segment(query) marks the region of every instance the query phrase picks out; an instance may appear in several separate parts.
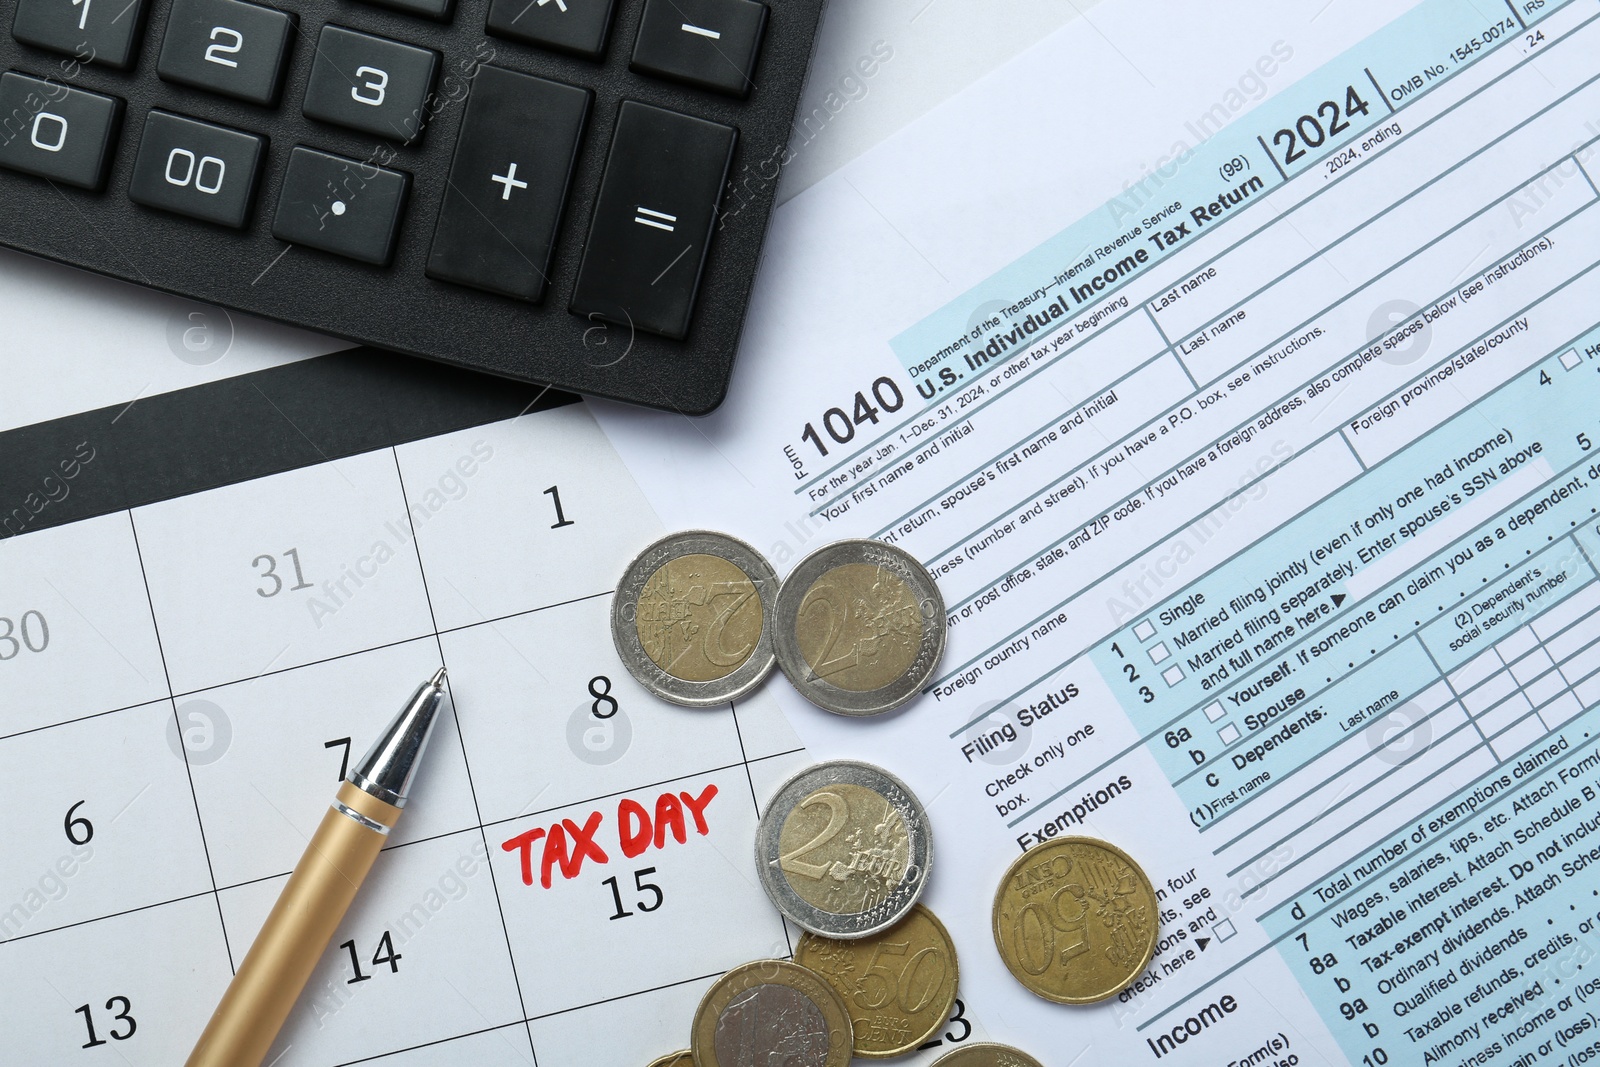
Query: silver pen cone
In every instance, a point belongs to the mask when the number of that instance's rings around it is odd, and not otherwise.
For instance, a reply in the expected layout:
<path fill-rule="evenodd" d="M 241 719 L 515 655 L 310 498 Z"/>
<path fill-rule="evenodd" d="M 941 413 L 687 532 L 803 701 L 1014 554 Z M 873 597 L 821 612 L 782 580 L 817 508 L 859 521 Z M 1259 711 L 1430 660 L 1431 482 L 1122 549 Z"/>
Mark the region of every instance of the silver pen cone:
<path fill-rule="evenodd" d="M 446 671 L 442 666 L 430 679 L 419 687 L 385 732 L 377 739 L 360 762 L 348 771 L 347 780 L 369 794 L 398 808 L 404 807 L 416 769 L 432 731 L 443 696 Z"/>

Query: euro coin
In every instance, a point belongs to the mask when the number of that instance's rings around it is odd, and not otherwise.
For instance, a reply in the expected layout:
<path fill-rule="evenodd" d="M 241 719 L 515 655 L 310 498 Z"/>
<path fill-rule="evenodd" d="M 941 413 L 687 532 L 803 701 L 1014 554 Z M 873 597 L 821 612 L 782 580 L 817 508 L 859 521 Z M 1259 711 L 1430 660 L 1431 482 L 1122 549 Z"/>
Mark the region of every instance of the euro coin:
<path fill-rule="evenodd" d="M 692 1024 L 691 1049 L 695 1067 L 746 1067 L 753 1064 L 785 1064 L 794 1067 L 847 1067 L 852 1054 L 852 1026 L 843 1004 L 828 982 L 805 968 L 784 960 L 759 960 L 730 970 L 712 984 L 698 1007 Z"/>
<path fill-rule="evenodd" d="M 997 891 L 992 913 L 993 935 L 1002 960 L 1021 984 L 1040 997 L 1060 1003 L 1083 1004 L 1103 1000 L 1125 989 L 1150 963 L 1158 936 L 1158 907 L 1154 889 L 1141 867 L 1121 849 L 1102 841 L 1084 837 L 1057 838 L 1029 849 L 1010 866 Z"/>
<path fill-rule="evenodd" d="M 701 708 L 723 704 L 746 694 L 764 679 L 774 663 L 772 639 L 779 582 L 769 563 L 750 545 L 721 533 L 688 531 L 669 535 L 648 547 L 628 565 L 614 597 L 611 617 L 613 638 L 620 658 L 636 679 L 654 694 L 681 705 Z"/>
<path fill-rule="evenodd" d="M 956 950 L 944 926 L 930 910 L 919 904 L 899 923 L 870 937 L 846 941 L 805 933 L 795 947 L 795 962 L 822 976 L 840 996 L 852 1021 L 855 1055 L 864 1058 L 885 1058 L 909 1053 L 934 1036 L 949 1016 L 956 997 L 958 977 Z"/>
<path fill-rule="evenodd" d="M 931 575 L 916 559 L 898 548 L 873 540 L 844 540 L 825 546 L 801 560 L 785 580 L 778 596 L 775 645 L 779 666 L 799 692 L 821 708 L 841 715 L 868 716 L 887 712 L 914 698 L 932 674 L 944 651 L 947 626 L 943 599 Z"/>
<path fill-rule="evenodd" d="M 695 1067 L 692 1052 L 685 1050 L 667 1055 L 653 1061 L 648 1067 Z"/>
<path fill-rule="evenodd" d="M 764 888 L 777 909 L 806 931 L 837 939 L 857 939 L 879 933 L 903 919 L 916 903 L 927 881 L 932 853 L 931 833 L 925 809 L 905 784 L 886 771 L 866 763 L 842 760 L 815 765 L 793 776 L 778 789 L 765 810 L 756 833 L 756 865 Z"/>
<path fill-rule="evenodd" d="M 1042 1067 L 1038 1060 L 1020 1050 L 1000 1044 L 982 1043 L 968 1046 L 943 1056 L 934 1063 L 932 1067 Z"/>

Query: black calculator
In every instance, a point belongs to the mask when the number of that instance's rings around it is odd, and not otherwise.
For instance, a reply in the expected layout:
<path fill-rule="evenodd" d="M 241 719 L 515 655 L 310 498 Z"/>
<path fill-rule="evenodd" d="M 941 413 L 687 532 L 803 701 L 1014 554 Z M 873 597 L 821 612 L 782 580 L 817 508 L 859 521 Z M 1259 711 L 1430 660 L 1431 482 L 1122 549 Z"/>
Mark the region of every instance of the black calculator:
<path fill-rule="evenodd" d="M 46 0 L 9 0 L 9 33 L 0 32 L 0 244 L 200 301 L 492 374 L 694 415 L 714 409 L 725 394 L 824 0 Z"/>

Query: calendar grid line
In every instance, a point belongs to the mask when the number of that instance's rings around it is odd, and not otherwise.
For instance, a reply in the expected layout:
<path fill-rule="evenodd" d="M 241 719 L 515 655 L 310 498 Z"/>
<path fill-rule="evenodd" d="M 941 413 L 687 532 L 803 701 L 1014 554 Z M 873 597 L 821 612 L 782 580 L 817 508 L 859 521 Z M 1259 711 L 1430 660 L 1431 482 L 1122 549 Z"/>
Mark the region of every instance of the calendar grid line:
<path fill-rule="evenodd" d="M 615 590 L 605 590 L 582 596 L 435 631 L 428 631 L 352 651 L 312 660 L 175 693 L 171 699 L 188 698 L 231 686 L 275 676 L 308 667 L 319 666 L 415 642 L 424 641 L 545 611 L 611 595 Z"/>
<path fill-rule="evenodd" d="M 743 739 L 738 717 L 737 702 L 729 701 L 737 739 L 739 743 L 743 765 L 754 809 L 758 824 L 762 814 L 760 800 L 756 792 L 747 751 Z M 793 958 L 793 942 L 790 936 L 787 923 L 780 920 L 780 928 L 782 929 L 789 957 Z"/>
<path fill-rule="evenodd" d="M 411 532 L 410 544 L 418 565 L 418 571 L 441 664 L 446 670 L 446 688 L 450 695 L 450 721 L 454 724 L 478 830 L 486 854 L 491 856 L 474 777 L 471 770 L 464 736 L 456 710 L 453 693 L 428 581 L 426 567 L 421 558 L 421 551 L 416 535 L 415 520 L 409 506 L 406 510 L 407 525 Z M 487 863 L 487 867 L 503 937 L 521 1012 L 525 1018 L 524 1025 L 534 1066 L 539 1066 L 530 1026 L 526 1024 L 527 1008 L 506 919 L 493 863 Z M 400 464 L 397 447 L 390 447 L 402 500 L 407 500 L 403 470 Z"/>
<path fill-rule="evenodd" d="M 221 905 L 209 842 L 206 835 L 204 818 L 201 814 L 187 747 L 182 747 L 182 753 L 184 766 L 197 826 L 200 836 L 214 903 L 231 973 L 237 974 L 237 969 Z M 131 535 L 144 589 L 146 605 L 171 705 L 174 725 L 181 732 L 182 725 L 177 716 L 176 700 L 172 695 L 171 679 L 149 583 L 148 571 L 145 566 L 133 509 L 127 509 L 127 514 Z"/>
<path fill-rule="evenodd" d="M 790 749 L 788 749 L 756 757 L 750 760 L 748 764 L 755 764 L 799 753 L 806 752 L 804 745 Z"/>
<path fill-rule="evenodd" d="M 86 714 L 0 735 L 0 742 L 96 718 L 150 706 L 168 700 L 180 700 L 205 694 L 221 689 L 310 667 L 320 666 L 416 642 L 420 642 L 553 609 L 612 595 L 615 590 L 605 590 L 585 595 L 433 632 L 425 632 L 352 651 L 307 661 L 288 666 L 181 691 L 173 691 L 168 695 Z"/>
<path fill-rule="evenodd" d="M 201 890 L 196 892 L 145 904 L 122 910 L 94 916 L 26 933 L 18 934 L 8 938 L 0 939 L 0 945 L 15 943 L 48 934 L 55 933 L 162 907 L 190 901 L 214 894 L 210 890 Z"/>
<path fill-rule="evenodd" d="M 353 1067 L 412 1052 L 501 1030 L 526 1025 L 527 1020 L 514 1020 L 509 1022 L 476 1030 L 403 1047 L 352 1060 L 342 1061 L 334 1067 Z"/>
<path fill-rule="evenodd" d="M 588 805 L 642 791 L 656 788 L 673 783 L 720 773 L 744 766 L 748 774 L 748 762 L 742 760 L 641 784 L 599 795 L 578 799 L 507 817 L 483 822 L 481 828 L 486 829 L 547 813 L 573 807 Z M 762 759 L 791 754 L 804 750 L 797 748 L 780 753 L 775 753 Z"/>
<path fill-rule="evenodd" d="M 620 994 L 538 1015 L 530 1016 L 526 1021 L 530 1023 L 558 1017 L 563 1015 L 604 1005 L 631 998 L 712 979 L 726 973 L 726 968 L 694 976 Z"/>
<path fill-rule="evenodd" d="M 165 695 L 152 700 L 142 701 L 127 705 L 45 724 L 8 734 L 0 735 L 0 742 L 87 721 L 94 719 L 149 707 L 174 699 Z"/>
<path fill-rule="evenodd" d="M 802 752 L 804 748 L 794 748 L 760 757 L 748 762 L 736 762 L 645 783 L 609 793 L 581 798 L 499 819 L 467 825 L 427 836 L 386 845 L 380 851 L 385 853 L 398 851 L 413 846 L 437 841 L 461 834 L 481 831 L 566 808 L 585 806 L 628 794 L 656 788 L 673 783 L 720 773 L 740 767 L 745 768 L 749 779 L 749 764 Z M 285 870 L 240 881 L 218 885 L 218 892 L 225 892 L 286 876 L 293 872 Z M 751 787 L 754 796 L 753 781 Z"/>

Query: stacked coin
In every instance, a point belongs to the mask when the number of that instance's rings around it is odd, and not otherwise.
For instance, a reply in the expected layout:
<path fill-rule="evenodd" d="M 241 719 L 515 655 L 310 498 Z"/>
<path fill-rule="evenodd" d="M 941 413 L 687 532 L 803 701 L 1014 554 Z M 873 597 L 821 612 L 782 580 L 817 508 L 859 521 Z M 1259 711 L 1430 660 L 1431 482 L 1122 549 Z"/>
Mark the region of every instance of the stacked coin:
<path fill-rule="evenodd" d="M 1042 1067 L 1038 1060 L 1019 1050 L 1005 1045 L 989 1043 L 982 1043 L 968 1046 L 941 1057 L 932 1067 Z"/>
<path fill-rule="evenodd" d="M 768 804 L 757 829 L 756 864 L 761 883 L 775 906 L 796 924 L 813 933 L 840 939 L 864 938 L 897 923 L 915 905 L 927 881 L 932 853 L 932 841 L 926 811 L 904 783 L 882 769 L 856 761 L 836 761 L 813 766 L 786 780 Z"/>
<path fill-rule="evenodd" d="M 944 650 L 947 626 L 943 600 L 930 573 L 909 553 L 876 541 L 850 540 L 829 544 L 801 560 L 781 586 L 770 564 L 753 547 L 727 535 L 708 531 L 687 531 L 667 536 L 645 549 L 626 569 L 612 605 L 612 631 L 619 656 L 636 679 L 663 699 L 693 707 L 711 707 L 741 697 L 760 683 L 776 660 L 800 693 L 825 710 L 852 716 L 879 715 L 907 703 L 928 682 Z"/>
<path fill-rule="evenodd" d="M 843 999 L 853 1024 L 855 1056 L 863 1058 L 887 1058 L 911 1052 L 934 1036 L 948 1018 L 957 993 L 958 969 L 955 947 L 941 921 L 920 903 L 897 925 L 866 938 L 846 941 L 805 933 L 795 947 L 795 962 L 821 975 Z"/>
<path fill-rule="evenodd" d="M 785 960 L 760 960 L 732 969 L 712 984 L 696 1012 L 691 1030 L 691 1050 L 696 1067 L 745 1067 L 750 1064 L 783 1063 L 822 1067 L 847 1067 L 853 1054 L 853 1032 L 845 1006 L 833 988 L 812 971 Z"/>

